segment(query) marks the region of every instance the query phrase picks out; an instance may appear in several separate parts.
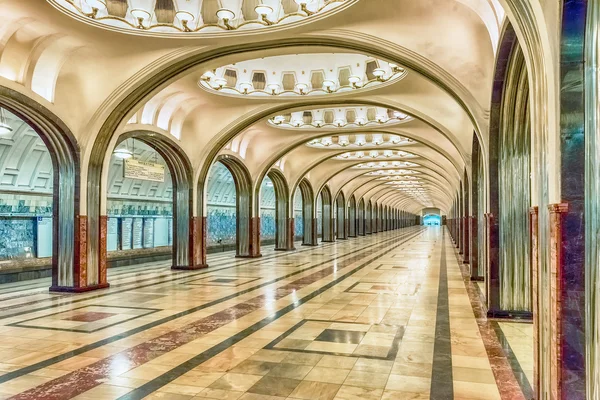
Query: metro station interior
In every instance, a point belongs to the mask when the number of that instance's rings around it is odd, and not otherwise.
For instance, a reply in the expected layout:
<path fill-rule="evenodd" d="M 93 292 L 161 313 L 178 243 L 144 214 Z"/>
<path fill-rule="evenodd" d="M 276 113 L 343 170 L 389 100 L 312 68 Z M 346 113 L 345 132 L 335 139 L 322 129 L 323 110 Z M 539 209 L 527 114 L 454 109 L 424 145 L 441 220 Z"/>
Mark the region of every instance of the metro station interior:
<path fill-rule="evenodd" d="M 600 400 L 600 78 L 600 0 L 0 0 L 0 400 L 133 399 L 348 400 L 417 399 Z"/>

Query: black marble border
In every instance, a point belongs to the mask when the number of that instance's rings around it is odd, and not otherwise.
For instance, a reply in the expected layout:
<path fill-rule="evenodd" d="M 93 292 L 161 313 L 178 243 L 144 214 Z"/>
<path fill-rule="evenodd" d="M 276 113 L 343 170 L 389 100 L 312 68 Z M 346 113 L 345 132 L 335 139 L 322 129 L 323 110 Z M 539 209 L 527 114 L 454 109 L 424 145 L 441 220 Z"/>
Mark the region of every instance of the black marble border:
<path fill-rule="evenodd" d="M 256 323 L 185 362 L 126 394 L 118 398 L 118 400 L 140 400 L 205 362 L 256 332 L 275 321 L 338 284 L 383 256 L 383 254 L 378 256 L 372 257 L 353 269 L 298 300 L 281 309 L 273 314 Z M 401 242 L 391 246 L 394 248 L 404 243 L 421 234 L 423 230 L 418 230 L 404 239 L 401 237 L 394 237 L 391 241 Z M 359 252 L 362 250 L 357 250 L 348 254 Z M 382 241 L 374 245 L 382 245 Z"/>
<path fill-rule="evenodd" d="M 304 319 L 285 332 L 277 338 L 265 346 L 264 349 L 280 351 L 317 354 L 348 357 L 391 361 L 395 360 L 399 349 L 399 345 L 405 333 L 405 327 L 403 326 L 379 324 L 371 324 L 343 321 L 310 319 L 309 319 Z M 344 324 L 368 325 L 375 326 L 392 326 L 397 328 L 395 337 L 386 357 L 382 357 L 354 354 L 317 351 L 298 349 L 293 349 L 278 347 L 274 347 L 285 339 L 295 331 L 308 322 L 324 322 Z"/>
<path fill-rule="evenodd" d="M 174 282 L 187 279 L 191 277 L 204 275 L 233 268 L 243 267 L 259 263 L 265 260 L 272 259 L 281 256 L 288 256 L 312 250 L 311 249 L 299 250 L 281 255 L 277 253 L 272 255 L 263 257 L 259 259 L 248 260 L 235 265 L 231 265 L 220 268 L 214 268 L 225 265 L 230 264 L 231 260 L 227 259 L 216 264 L 207 269 L 197 272 L 193 272 L 181 273 L 184 275 L 172 274 L 167 274 L 163 276 L 170 279 L 161 279 L 160 281 L 144 285 L 136 286 L 133 288 L 129 287 L 124 289 L 116 290 L 106 293 L 97 294 L 58 304 L 36 308 L 5 315 L 0 315 L 0 320 L 5 319 L 54 308 L 60 306 L 67 305 L 123 293 L 133 290 L 137 290 L 158 285 L 165 283 Z M 10 309 L 23 307 L 40 301 L 34 301 L 27 303 L 23 303 L 16 305 L 10 306 Z M 150 277 L 149 278 L 132 283 L 133 284 L 159 279 L 163 277 Z M 66 295 L 61 295 L 61 297 L 72 298 L 72 295 L 68 294 Z M 334 244 L 330 244 L 326 247 L 330 247 Z"/>
<path fill-rule="evenodd" d="M 438 294 L 437 301 L 437 309 L 434 349 L 430 393 L 430 399 L 435 400 L 445 400 L 454 398 L 453 385 L 452 351 L 449 308 L 448 281 L 447 273 L 445 232 L 443 232 L 441 243 L 442 247 L 440 265 Z"/>
<path fill-rule="evenodd" d="M 183 285 L 199 286 L 220 287 L 225 287 L 223 288 L 232 287 L 236 287 L 256 281 L 263 278 L 257 277 L 244 277 L 232 276 L 216 275 L 212 275 L 214 276 L 204 277 L 180 283 Z M 213 284 L 211 284 L 211 281 L 206 281 L 212 278 L 219 279 L 223 278 L 232 279 L 249 279 L 251 280 L 237 284 L 224 284 L 216 282 Z M 203 279 L 207 283 L 191 283 L 198 281 L 203 281 Z"/>
<path fill-rule="evenodd" d="M 58 312 L 13 323 L 5 325 L 6 326 L 27 328 L 34 329 L 44 330 L 61 331 L 81 333 L 85 333 L 89 334 L 130 321 L 134 320 L 141 317 L 150 315 L 162 310 L 162 309 L 139 307 L 119 306 L 96 304 L 92 304 L 68 310 Z M 148 310 L 148 313 L 137 315 L 127 319 L 92 330 L 73 329 L 65 328 L 56 328 L 30 325 L 24 324 L 27 322 L 33 321 L 54 316 L 60 314 L 67 313 L 83 309 L 90 307 L 104 307 L 141 310 Z"/>
<path fill-rule="evenodd" d="M 389 283 L 381 282 L 374 282 L 364 281 L 360 280 L 362 281 L 358 281 L 349 287 L 345 290 L 344 291 L 345 293 L 362 294 L 373 294 L 371 295 L 387 294 L 384 292 L 380 292 L 360 291 L 352 291 L 356 286 L 362 283 L 368 283 L 386 285 L 390 285 Z M 395 291 L 392 291 L 388 293 L 392 293 Z M 398 283 L 397 286 L 399 285 Z"/>
<path fill-rule="evenodd" d="M 83 346 L 72 351 L 55 356 L 48 359 L 8 373 L 0 376 L 0 384 L 50 366 L 54 364 L 123 339 L 171 321 L 207 308 L 211 307 L 253 291 L 326 264 L 339 258 L 335 254 L 329 259 L 300 270 L 295 271 L 265 283 L 254 286 L 229 295 L 171 315 L 127 331 Z M 408 237 L 404 242 L 420 234 L 421 230 L 416 231 L 404 232 L 404 235 L 394 236 L 380 242 L 369 244 L 356 250 L 347 253 L 340 257 L 344 258 L 350 256 L 356 253 L 394 241 Z M 86 301 L 92 298 L 105 296 L 108 294 L 103 294 L 82 299 L 79 301 Z M 244 267 L 253 263 L 260 262 L 260 258 L 251 262 L 243 263 Z M 219 270 L 238 267 L 239 265 L 222 268 Z M 200 274 L 214 272 L 214 270 L 201 273 Z M 125 289 L 120 292 L 132 290 L 133 289 Z M 188 275 L 180 279 L 188 279 Z M 43 309 L 51 308 L 57 306 L 50 306 Z M 139 290 L 139 286 L 134 290 Z"/>

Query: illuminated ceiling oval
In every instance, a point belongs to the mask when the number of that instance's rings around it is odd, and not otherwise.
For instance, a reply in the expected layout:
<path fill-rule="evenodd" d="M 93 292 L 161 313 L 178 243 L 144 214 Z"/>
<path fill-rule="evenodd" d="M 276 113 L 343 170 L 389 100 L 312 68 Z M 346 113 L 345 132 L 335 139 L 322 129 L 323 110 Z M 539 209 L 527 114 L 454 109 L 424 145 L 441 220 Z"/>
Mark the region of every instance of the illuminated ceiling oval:
<path fill-rule="evenodd" d="M 356 0 L 47 0 L 54 6 L 61 11 L 84 22 L 107 29 L 132 34 L 171 37 L 190 37 L 219 34 L 232 34 L 273 28 L 316 19 L 320 16 L 329 14 L 343 5 L 352 3 Z"/>
<path fill-rule="evenodd" d="M 406 70 L 400 66 L 362 54 L 342 53 L 305 53 L 273 56 L 242 61 L 217 68 L 202 75 L 198 85 L 206 90 L 219 94 L 252 97 L 270 97 L 319 96 L 364 90 L 376 87 L 380 85 L 397 81 L 406 75 Z"/>
<path fill-rule="evenodd" d="M 408 121 L 413 118 L 399 111 L 379 107 L 363 106 L 354 106 L 352 107 L 334 107 L 306 110 L 277 115 L 267 120 L 270 125 L 285 129 L 354 129 L 364 127 L 372 127 L 384 125 L 392 125 Z"/>
<path fill-rule="evenodd" d="M 369 150 L 367 151 L 361 151 L 349 152 L 333 157 L 334 159 L 341 160 L 351 160 L 374 159 L 394 159 L 392 160 L 400 159 L 413 158 L 418 156 L 411 153 L 395 150 Z M 396 166 L 402 163 L 394 161 L 388 164 Z"/>
<path fill-rule="evenodd" d="M 389 168 L 405 168 L 418 167 L 418 164 L 406 161 L 382 161 L 378 162 L 371 162 L 363 163 L 356 165 L 351 168 L 355 169 L 366 169 Z M 376 171 L 382 173 L 385 171 Z"/>
<path fill-rule="evenodd" d="M 325 149 L 329 150 L 334 149 L 358 149 L 370 149 L 392 147 L 407 145 L 415 143 L 413 140 L 397 135 L 391 134 L 372 134 L 361 134 L 341 135 L 329 136 L 311 140 L 305 145 L 309 147 Z"/>

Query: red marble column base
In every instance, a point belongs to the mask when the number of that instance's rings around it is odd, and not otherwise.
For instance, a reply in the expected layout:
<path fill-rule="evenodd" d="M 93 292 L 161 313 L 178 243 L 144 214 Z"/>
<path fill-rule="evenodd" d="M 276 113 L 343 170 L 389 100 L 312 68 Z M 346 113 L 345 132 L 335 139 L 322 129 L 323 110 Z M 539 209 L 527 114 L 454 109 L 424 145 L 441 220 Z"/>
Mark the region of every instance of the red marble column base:
<path fill-rule="evenodd" d="M 296 250 L 294 243 L 295 233 L 295 225 L 294 218 L 288 218 L 287 221 L 286 247 L 284 248 L 277 248 L 274 250 L 283 251 L 291 251 Z"/>
<path fill-rule="evenodd" d="M 530 268 L 531 272 L 532 296 L 533 327 L 534 359 L 533 378 L 532 387 L 536 398 L 540 398 L 539 369 L 539 351 L 538 347 L 539 339 L 538 326 L 539 328 L 538 297 L 538 256 L 539 252 L 538 245 L 538 232 L 539 228 L 538 219 L 539 208 L 536 206 L 530 208 L 529 215 L 530 250 Z"/>
<path fill-rule="evenodd" d="M 257 258 L 262 256 L 260 249 L 260 217 L 250 217 L 250 230 L 249 235 L 250 239 L 249 248 L 249 255 L 240 256 L 239 258 Z"/>
<path fill-rule="evenodd" d="M 190 226 L 190 233 L 191 237 L 189 241 L 191 260 L 191 267 L 200 266 L 207 266 L 206 253 L 207 223 L 206 217 L 201 216 L 191 217 Z M 180 269 L 184 269 L 178 267 L 185 267 L 183 266 L 173 266 L 173 268 Z"/>
<path fill-rule="evenodd" d="M 55 286 L 51 286 L 49 289 L 50 292 L 76 293 L 80 293 L 103 289 L 110 287 L 110 283 L 105 283 L 101 284 L 82 287 Z"/>
<path fill-rule="evenodd" d="M 547 366 L 550 371 L 550 394 L 552 399 L 562 399 L 562 385 L 564 384 L 562 367 L 565 360 L 563 360 L 563 352 L 564 340 L 562 328 L 563 306 L 563 298 L 562 294 L 564 281 L 562 275 L 564 262 L 562 249 L 563 219 L 564 215 L 568 212 L 568 205 L 564 203 L 548 205 L 549 215 L 550 241 L 549 239 L 550 253 L 549 261 L 550 273 L 550 320 L 551 324 L 550 329 L 550 353 L 551 365 Z"/>
<path fill-rule="evenodd" d="M 100 225 L 99 246 L 100 244 L 99 253 L 98 280 L 98 285 L 104 285 L 107 281 L 107 242 L 108 220 L 108 216 L 102 215 L 100 218 Z"/>
<path fill-rule="evenodd" d="M 198 265 L 194 265 L 172 266 L 171 269 L 174 270 L 196 270 L 208 268 L 208 264 L 202 264 Z"/>
<path fill-rule="evenodd" d="M 469 264 L 470 247 L 469 224 L 469 218 L 471 217 L 465 216 L 462 221 L 463 231 L 463 264 Z"/>
<path fill-rule="evenodd" d="M 87 285 L 88 270 L 87 253 L 87 234 L 88 220 L 86 215 L 78 215 L 75 219 L 75 230 L 74 234 L 75 238 L 73 269 L 73 286 L 64 286 L 58 285 L 58 270 L 53 267 L 52 276 L 52 284 L 49 290 L 50 292 L 77 293 L 87 292 L 107 288 L 110 286 L 107 282 L 106 275 L 106 242 L 107 220 L 107 216 L 102 216 L 100 220 L 100 241 L 102 246 L 100 250 L 100 254 L 101 260 L 98 279 L 99 283 L 94 285 Z"/>

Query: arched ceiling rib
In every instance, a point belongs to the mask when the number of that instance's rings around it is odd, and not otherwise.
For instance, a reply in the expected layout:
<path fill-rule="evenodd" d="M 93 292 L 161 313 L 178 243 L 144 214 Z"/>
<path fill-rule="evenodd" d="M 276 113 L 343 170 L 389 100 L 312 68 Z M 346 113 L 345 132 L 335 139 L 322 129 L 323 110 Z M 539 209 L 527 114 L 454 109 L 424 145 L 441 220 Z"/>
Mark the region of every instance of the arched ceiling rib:
<path fill-rule="evenodd" d="M 330 159 L 345 152 L 363 150 L 347 145 L 334 149 L 305 146 L 311 140 L 329 137 L 338 144 L 342 135 L 373 137 L 389 135 L 410 139 L 409 143 L 383 143 L 374 147 L 386 158 L 385 151 L 406 151 L 415 155 L 413 170 L 418 171 L 433 203 L 443 209 L 461 181 L 463 169 L 469 164 L 473 131 L 479 133 L 485 151 L 486 108 L 490 98 L 495 48 L 503 13 L 496 0 L 413 0 L 344 1 L 338 10 L 324 10 L 324 17 L 302 15 L 309 23 L 288 24 L 286 29 L 268 25 L 243 35 L 239 29 L 202 37 L 202 41 L 184 39 L 185 29 L 176 19 L 174 36 L 159 39 L 104 30 L 73 18 L 38 0 L 1 3 L 6 23 L 0 29 L 0 76 L 46 99 L 74 131 L 85 155 L 89 153 L 102 120 L 132 89 L 143 86 L 154 75 L 176 62 L 203 58 L 203 54 L 219 54 L 203 63 L 188 62 L 192 69 L 183 69 L 151 90 L 134 108 L 121 111 L 125 118 L 117 133 L 137 125 L 156 128 L 157 134 L 169 134 L 178 140 L 199 174 L 211 160 L 206 157 L 219 149 L 239 155 L 259 185 L 266 171 L 274 165 L 280 165 L 292 189 L 305 176 L 316 189 L 326 184 L 347 194 L 369 191 L 369 196 L 391 203 L 407 195 L 362 174 L 366 171 L 352 168 L 355 160 Z M 200 87 L 208 71 L 225 80 L 226 68 L 236 69 L 235 96 L 223 96 L 221 90 L 207 90 Z M 230 1 L 237 17 L 235 28 L 260 16 L 249 17 L 250 1 Z M 332 80 L 337 90 L 321 95 L 305 95 L 296 84 L 323 91 L 323 80 Z M 268 84 L 292 85 L 294 96 L 274 96 Z M 203 6 L 189 23 L 193 30 L 211 19 Z M 174 1 L 174 13 L 154 12 L 146 23 L 173 17 L 182 2 Z M 344 64 L 330 66 L 324 60 L 332 53 L 350 55 Z M 297 60 L 293 66 L 280 62 L 279 69 L 265 61 L 274 56 Z M 374 67 L 384 69 L 384 83 L 367 87 L 364 82 L 378 82 Z M 240 83 L 249 84 L 248 91 L 265 90 L 265 96 L 245 95 Z M 393 64 L 402 66 L 402 79 L 385 79 L 393 75 Z M 110 4 L 127 3 L 124 19 L 131 18 L 130 0 L 114 0 Z M 262 3 L 278 7 L 295 1 L 270 1 Z M 277 115 L 289 115 L 283 124 L 272 123 Z M 283 10 L 276 18 L 305 9 Z M 366 108 L 375 108 L 375 116 L 365 113 Z M 388 160 L 404 160 L 393 153 Z M 318 70 L 302 67 L 323 64 Z M 355 89 L 350 79 L 366 89 Z M 395 122 L 380 121 L 383 114 Z M 415 199 L 407 199 L 407 204 L 418 205 Z M 318 8 L 327 2 L 318 0 Z M 215 23 L 225 26 L 222 18 Z M 80 5 L 87 0 L 73 0 Z M 48 0 L 65 3 L 71 0 Z"/>

